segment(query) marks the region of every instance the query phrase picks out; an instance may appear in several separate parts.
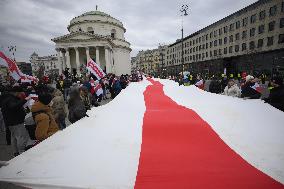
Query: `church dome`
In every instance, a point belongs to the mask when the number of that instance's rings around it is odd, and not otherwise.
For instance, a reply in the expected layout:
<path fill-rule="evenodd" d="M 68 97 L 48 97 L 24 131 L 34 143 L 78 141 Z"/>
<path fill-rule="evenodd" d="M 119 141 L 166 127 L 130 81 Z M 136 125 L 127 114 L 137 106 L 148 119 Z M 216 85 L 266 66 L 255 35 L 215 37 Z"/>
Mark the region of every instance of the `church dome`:
<path fill-rule="evenodd" d="M 90 28 L 93 28 L 95 35 L 96 33 L 96 29 L 102 27 L 112 27 L 112 29 L 117 30 L 115 31 L 121 30 L 124 34 L 126 30 L 123 25 L 119 20 L 114 18 L 108 14 L 105 13 L 101 11 L 95 10 L 97 11 L 91 11 L 84 13 L 79 16 L 76 17 L 71 20 L 69 25 L 67 28 L 70 33 L 80 31 L 86 32 L 90 31 Z"/>
<path fill-rule="evenodd" d="M 111 17 L 111 16 L 103 12 L 99 11 L 95 10 L 97 11 L 90 11 L 83 14 L 80 16 L 91 15 L 97 15 Z"/>

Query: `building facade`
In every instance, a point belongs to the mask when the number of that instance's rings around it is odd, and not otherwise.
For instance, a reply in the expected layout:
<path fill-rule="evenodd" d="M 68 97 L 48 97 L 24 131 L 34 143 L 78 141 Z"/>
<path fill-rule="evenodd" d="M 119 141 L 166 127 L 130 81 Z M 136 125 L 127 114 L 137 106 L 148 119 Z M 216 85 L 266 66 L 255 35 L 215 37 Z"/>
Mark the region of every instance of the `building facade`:
<path fill-rule="evenodd" d="M 63 71 L 67 68 L 74 73 L 80 73 L 86 70 L 85 67 L 88 60 L 92 59 L 107 73 L 113 73 L 118 75 L 125 74 L 130 74 L 131 70 L 130 57 L 131 48 L 130 47 L 130 43 L 125 40 L 124 34 L 126 30 L 121 22 L 107 14 L 97 10 L 93 11 L 87 12 L 77 17 L 73 18 L 67 28 L 70 33 L 66 35 L 55 38 L 51 40 L 56 43 L 56 49 L 59 61 L 62 56 L 63 64 L 60 63 Z"/>
<path fill-rule="evenodd" d="M 156 49 L 141 51 L 140 50 L 136 56 L 137 57 L 132 57 L 132 71 L 141 71 L 147 74 L 153 75 L 156 76 L 161 75 L 162 71 L 163 71 L 163 67 L 165 63 L 165 58 L 167 46 L 165 45 L 161 46 L 160 46 Z"/>
<path fill-rule="evenodd" d="M 184 38 L 183 44 L 184 46 L 184 70 L 199 73 L 206 73 L 210 75 L 223 73 L 225 68 L 228 73 L 235 74 L 244 71 L 249 73 L 256 72 L 264 72 L 268 74 L 277 71 L 284 70 L 284 4 L 283 0 L 260 0 L 255 3 L 212 24 Z M 168 74 L 176 74 L 182 71 L 182 51 L 181 40 L 177 40 L 176 42 L 170 45 L 167 50 L 166 65 Z"/>
<path fill-rule="evenodd" d="M 30 61 L 32 69 L 32 74 L 40 78 L 45 75 L 47 76 L 54 75 L 60 75 L 62 72 L 62 61 L 61 57 L 58 61 L 58 56 L 56 55 L 42 56 L 42 57 L 38 55 L 38 54 L 34 52 L 30 57 Z"/>

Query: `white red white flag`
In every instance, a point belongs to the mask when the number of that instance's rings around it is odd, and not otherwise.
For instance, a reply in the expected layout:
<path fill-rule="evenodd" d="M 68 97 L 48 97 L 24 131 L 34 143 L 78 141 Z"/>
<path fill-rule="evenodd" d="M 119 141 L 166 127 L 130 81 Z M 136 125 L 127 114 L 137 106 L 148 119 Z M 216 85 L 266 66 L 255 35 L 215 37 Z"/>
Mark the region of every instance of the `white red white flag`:
<path fill-rule="evenodd" d="M 105 76 L 106 75 L 102 69 L 101 69 L 97 63 L 95 63 L 91 58 L 87 64 L 86 68 L 93 74 L 97 77 L 98 81 L 99 80 Z"/>
<path fill-rule="evenodd" d="M 12 60 L 12 59 L 5 55 L 6 54 L 2 51 L 0 51 L 0 65 L 1 65 L 8 68 L 11 76 L 17 81 L 20 79 L 21 79 L 21 82 L 29 82 L 33 81 L 36 82 L 39 80 L 36 77 L 30 76 L 23 73 L 21 71 L 18 67 L 15 61 Z"/>
<path fill-rule="evenodd" d="M 255 85 L 251 86 L 251 88 L 255 90 L 260 93 L 261 93 L 263 89 L 262 88 L 256 81 Z"/>
<path fill-rule="evenodd" d="M 245 102 L 237 98 L 232 98 L 222 95 L 218 95 L 199 90 L 194 87 L 181 87 L 173 81 L 165 80 L 145 80 L 138 83 L 132 83 L 111 102 L 98 108 L 93 108 L 87 112 L 88 116 L 71 125 L 68 129 L 56 133 L 29 150 L 6 163 L 0 169 L 0 181 L 10 182 L 27 188 L 50 189 L 64 188 L 135 189 L 178 189 L 182 188 L 217 189 L 237 189 L 241 188 L 258 189 L 283 189 L 284 179 L 283 149 L 284 139 L 283 125 L 284 119 L 282 112 L 259 101 Z M 267 116 L 260 116 L 252 120 L 252 116 L 265 114 Z"/>

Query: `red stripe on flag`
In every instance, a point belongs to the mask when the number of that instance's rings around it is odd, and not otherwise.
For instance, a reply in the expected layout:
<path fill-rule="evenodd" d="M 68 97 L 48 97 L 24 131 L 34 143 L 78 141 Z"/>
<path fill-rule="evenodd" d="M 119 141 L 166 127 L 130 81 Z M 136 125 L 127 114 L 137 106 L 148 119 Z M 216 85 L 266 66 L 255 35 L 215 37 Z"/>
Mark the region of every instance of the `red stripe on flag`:
<path fill-rule="evenodd" d="M 101 79 L 100 78 L 104 77 L 104 73 L 100 70 L 97 64 L 92 60 L 91 59 L 88 63 L 88 67 L 89 67 L 96 73 L 99 78 L 97 79 Z"/>
<path fill-rule="evenodd" d="M 135 189 L 199 189 L 239 189 L 243 188 L 254 189 L 279 189 L 284 187 L 282 184 L 274 180 L 251 165 L 235 152 L 227 145 L 223 141 L 206 122 L 193 111 L 177 104 L 164 94 L 162 85 L 158 82 L 152 81 L 153 85 L 148 86 L 144 94 L 146 109 L 143 122 L 142 144 L 137 176 L 136 178 Z M 215 119 L 222 119 L 221 115 Z"/>

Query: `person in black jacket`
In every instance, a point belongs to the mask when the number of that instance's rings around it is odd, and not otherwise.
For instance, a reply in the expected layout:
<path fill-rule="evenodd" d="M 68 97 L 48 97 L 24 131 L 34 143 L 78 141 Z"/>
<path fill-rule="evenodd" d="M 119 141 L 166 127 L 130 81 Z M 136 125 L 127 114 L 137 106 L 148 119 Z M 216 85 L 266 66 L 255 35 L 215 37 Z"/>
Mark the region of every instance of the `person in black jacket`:
<path fill-rule="evenodd" d="M 209 92 L 219 94 L 222 92 L 221 89 L 221 84 L 219 80 L 218 80 L 214 77 L 213 77 L 211 82 L 209 86 Z"/>
<path fill-rule="evenodd" d="M 70 89 L 71 85 L 72 87 L 72 82 L 71 78 L 67 77 L 66 77 L 63 82 L 64 95 L 64 99 L 67 103 L 67 99 L 69 95 Z"/>
<path fill-rule="evenodd" d="M 11 134 L 11 142 L 15 156 L 25 151 L 25 148 L 29 140 L 29 136 L 27 131 L 25 128 L 24 124 L 25 116 L 26 114 L 24 109 L 23 106 L 27 101 L 27 100 L 19 98 L 19 94 L 22 92 L 22 88 L 17 86 L 12 88 L 9 93 L 7 93 L 2 96 L 1 105 L 1 109 L 6 127 L 10 130 Z"/>
<path fill-rule="evenodd" d="M 276 77 L 271 80 L 271 84 L 273 87 L 273 89 L 271 89 L 269 97 L 267 99 L 263 99 L 272 106 L 284 112 L 284 93 L 283 78 L 279 77 Z"/>

